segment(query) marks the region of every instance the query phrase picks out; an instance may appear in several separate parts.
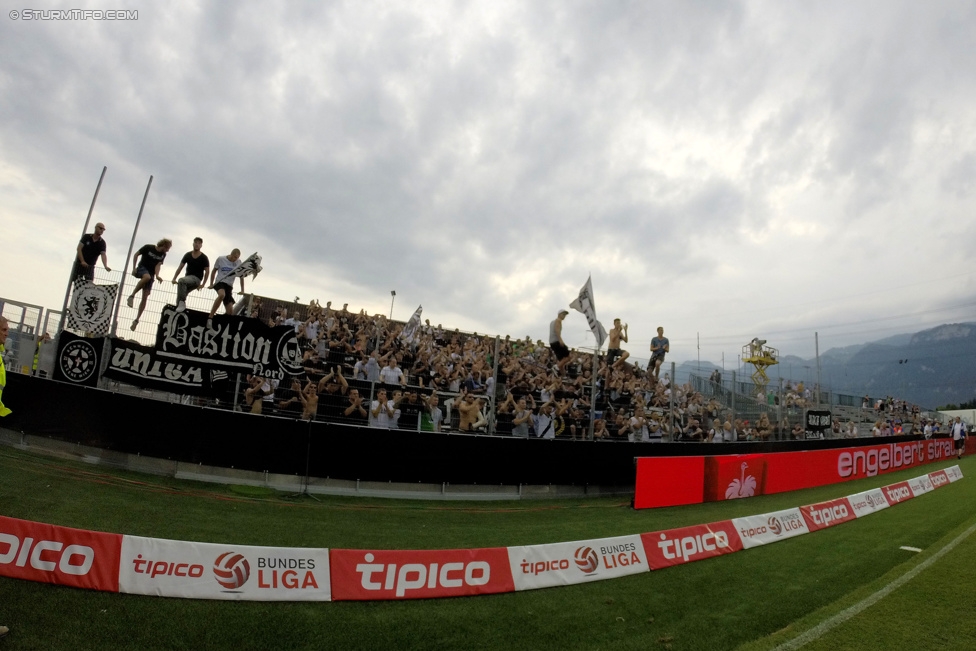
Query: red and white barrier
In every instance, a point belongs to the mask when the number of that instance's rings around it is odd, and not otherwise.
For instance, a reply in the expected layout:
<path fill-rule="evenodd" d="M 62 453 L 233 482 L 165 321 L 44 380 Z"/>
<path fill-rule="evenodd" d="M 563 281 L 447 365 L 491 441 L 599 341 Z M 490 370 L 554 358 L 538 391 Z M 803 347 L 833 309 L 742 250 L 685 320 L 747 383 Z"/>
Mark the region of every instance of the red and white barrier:
<path fill-rule="evenodd" d="M 118 591 L 124 593 L 187 598 L 270 601 L 331 601 L 331 581 L 328 549 L 282 548 L 188 542 L 125 535 L 122 540 L 120 565 L 118 569 Z"/>
<path fill-rule="evenodd" d="M 261 547 L 166 540 L 80 530 L 0 516 L 0 576 L 113 592 L 187 598 L 277 601 L 390 600 L 481 595 L 585 583 L 666 568 L 769 544 L 851 521 L 956 482 L 964 476 L 957 465 L 904 481 L 817 504 L 712 523 L 620 537 L 505 548 L 446 550 L 351 550 Z"/>

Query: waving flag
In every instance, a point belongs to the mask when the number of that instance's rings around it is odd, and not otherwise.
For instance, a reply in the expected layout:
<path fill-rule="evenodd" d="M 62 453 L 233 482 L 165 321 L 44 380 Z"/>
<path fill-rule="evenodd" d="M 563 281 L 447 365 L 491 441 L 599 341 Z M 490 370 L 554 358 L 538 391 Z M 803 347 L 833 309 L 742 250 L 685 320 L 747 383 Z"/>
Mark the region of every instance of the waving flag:
<path fill-rule="evenodd" d="M 607 337 L 606 331 L 596 316 L 595 303 L 593 297 L 593 292 L 591 278 L 590 276 L 585 284 L 581 289 L 578 298 L 571 303 L 570 307 L 584 314 L 586 317 L 591 330 L 596 338 L 598 348 L 602 346 Z"/>
<path fill-rule="evenodd" d="M 422 305 L 420 305 L 405 325 L 399 337 L 408 344 L 413 342 L 420 325 L 422 310 Z"/>

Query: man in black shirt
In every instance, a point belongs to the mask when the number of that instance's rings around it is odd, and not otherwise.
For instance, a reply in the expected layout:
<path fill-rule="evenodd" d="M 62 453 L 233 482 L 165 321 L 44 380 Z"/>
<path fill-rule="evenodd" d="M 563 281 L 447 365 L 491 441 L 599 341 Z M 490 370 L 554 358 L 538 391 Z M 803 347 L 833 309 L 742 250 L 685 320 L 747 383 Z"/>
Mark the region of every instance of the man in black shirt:
<path fill-rule="evenodd" d="M 196 237 L 193 241 L 193 250 L 184 255 L 179 266 L 174 275 L 172 283 L 177 285 L 177 311 L 183 311 L 186 307 L 185 303 L 187 296 L 190 291 L 201 289 L 204 281 L 208 276 L 210 269 L 209 258 L 201 251 L 203 242 L 202 238 Z M 186 265 L 186 274 L 182 279 L 176 280 Z"/>
<path fill-rule="evenodd" d="M 155 245 L 149 244 L 145 245 L 136 252 L 133 259 L 134 268 L 133 275 L 140 279 L 127 301 L 129 308 L 133 307 L 135 294 L 142 290 L 142 296 L 136 319 L 132 323 L 130 330 L 135 330 L 144 311 L 154 280 L 163 281 L 159 275 L 163 261 L 172 245 L 171 240 L 164 238 Z"/>
<path fill-rule="evenodd" d="M 94 268 L 99 256 L 106 271 L 111 271 L 107 264 L 106 253 L 106 243 L 102 236 L 105 230 L 105 225 L 99 222 L 95 226 L 94 233 L 83 235 L 76 249 L 76 257 L 72 274 L 72 278 L 83 277 L 91 281 L 94 277 Z"/>

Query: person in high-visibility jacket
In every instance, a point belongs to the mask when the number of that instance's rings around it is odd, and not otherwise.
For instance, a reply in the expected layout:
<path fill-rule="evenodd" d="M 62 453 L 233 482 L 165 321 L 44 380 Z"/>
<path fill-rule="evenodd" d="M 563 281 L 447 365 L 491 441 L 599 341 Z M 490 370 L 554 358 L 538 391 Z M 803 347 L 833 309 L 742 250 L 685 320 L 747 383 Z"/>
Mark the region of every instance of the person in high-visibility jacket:
<path fill-rule="evenodd" d="M 37 375 L 37 370 L 42 343 L 43 344 L 46 342 L 51 340 L 50 334 L 44 333 L 38 340 L 36 345 L 35 352 L 33 359 L 32 370 L 32 375 Z"/>
<path fill-rule="evenodd" d="M 0 315 L 0 416 L 6 416 L 13 412 L 2 404 L 2 394 L 6 381 L 6 371 L 3 359 L 3 355 L 5 352 L 5 342 L 8 334 L 9 326 L 7 319 Z"/>

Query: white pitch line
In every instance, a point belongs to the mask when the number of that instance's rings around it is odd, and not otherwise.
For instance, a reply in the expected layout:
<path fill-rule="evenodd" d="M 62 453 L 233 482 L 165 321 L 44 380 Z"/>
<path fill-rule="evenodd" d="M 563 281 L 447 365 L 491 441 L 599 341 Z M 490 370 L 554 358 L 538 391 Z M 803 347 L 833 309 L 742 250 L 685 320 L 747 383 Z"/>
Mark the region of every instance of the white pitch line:
<path fill-rule="evenodd" d="M 940 550 L 905 574 L 899 577 L 863 600 L 829 618 L 801 635 L 775 648 L 774 651 L 785 651 L 799 648 L 819 638 L 829 631 L 870 607 L 929 567 L 976 531 L 976 524 L 974 524 Z"/>
<path fill-rule="evenodd" d="M 899 549 L 912 552 L 918 553 L 924 551 L 921 549 L 916 547 L 906 546 L 901 546 Z"/>

